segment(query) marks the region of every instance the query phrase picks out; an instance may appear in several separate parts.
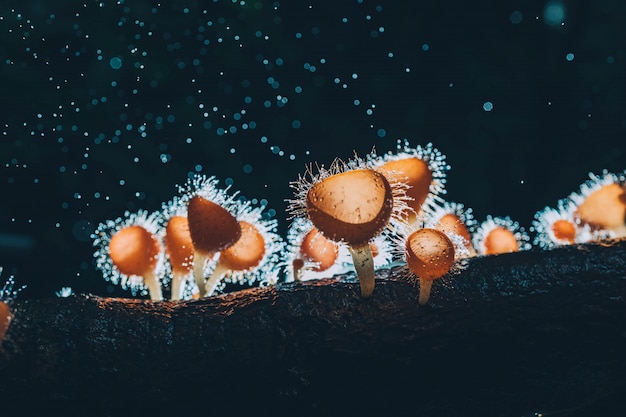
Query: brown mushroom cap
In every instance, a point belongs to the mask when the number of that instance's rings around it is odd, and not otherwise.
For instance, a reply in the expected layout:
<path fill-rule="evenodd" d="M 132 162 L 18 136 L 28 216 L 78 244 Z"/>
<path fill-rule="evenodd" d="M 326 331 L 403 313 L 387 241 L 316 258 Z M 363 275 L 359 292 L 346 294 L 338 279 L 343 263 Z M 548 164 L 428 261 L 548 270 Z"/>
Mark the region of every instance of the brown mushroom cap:
<path fill-rule="evenodd" d="M 390 219 L 393 207 L 393 194 L 388 181 L 382 173 L 369 169 L 357 169 L 330 176 L 313 185 L 309 190 L 306 197 L 306 207 L 309 218 L 318 230 L 328 238 L 334 241 L 344 241 L 351 245 L 357 245 L 364 244 L 377 235 L 386 227 Z"/>
<path fill-rule="evenodd" d="M 0 343 L 1 343 L 8 329 L 11 319 L 11 314 L 9 306 L 4 301 L 0 301 Z"/>
<path fill-rule="evenodd" d="M 555 237 L 559 240 L 566 241 L 571 244 L 575 243 L 575 239 L 577 230 L 575 224 L 570 221 L 564 219 L 560 219 L 551 224 L 551 229 Z"/>
<path fill-rule="evenodd" d="M 338 257 L 339 249 L 337 244 L 323 236 L 316 228 L 312 228 L 304 237 L 300 246 L 300 253 L 304 258 L 317 264 L 312 270 L 319 272 L 326 270 L 334 265 Z"/>
<path fill-rule="evenodd" d="M 133 275 L 144 276 L 151 273 L 155 270 L 161 246 L 156 238 L 147 230 L 143 227 L 138 225 L 133 225 L 124 228 L 113 235 L 109 243 L 109 253 L 111 260 L 120 272 L 127 275 Z"/>
<path fill-rule="evenodd" d="M 196 195 L 190 199 L 187 209 L 188 213 L 188 225 L 190 234 L 195 250 L 207 254 L 211 254 L 226 249 L 235 243 L 241 237 L 241 228 L 236 218 L 227 210 L 221 206 L 211 201 L 200 196 Z"/>
<path fill-rule="evenodd" d="M 429 193 L 431 184 L 433 180 L 433 174 L 430 169 L 428 163 L 416 157 L 407 157 L 407 158 L 396 160 L 390 160 L 376 169 L 393 181 L 406 182 L 409 186 L 406 192 L 407 196 L 412 200 L 407 201 L 407 205 L 418 213 L 420 210 Z"/>
<path fill-rule="evenodd" d="M 485 238 L 484 238 L 485 254 L 489 255 L 496 254 L 514 252 L 519 250 L 518 242 L 513 232 L 504 227 L 498 226 L 491 230 Z"/>
<path fill-rule="evenodd" d="M 596 228 L 605 229 L 623 228 L 626 217 L 626 192 L 623 186 L 616 183 L 612 183 L 604 186 L 590 194 L 577 208 L 576 214 L 582 222 Z"/>
<path fill-rule="evenodd" d="M 194 249 L 188 225 L 187 218 L 183 216 L 172 216 L 167 223 L 164 240 L 167 254 L 169 258 L 174 272 L 186 273 L 191 271 L 193 267 L 193 253 Z"/>
<path fill-rule="evenodd" d="M 263 236 L 255 226 L 242 220 L 240 223 L 241 232 L 241 236 L 236 243 L 221 252 L 219 261 L 222 266 L 230 270 L 240 271 L 249 269 L 258 265 L 261 261 L 265 253 L 265 240 Z"/>

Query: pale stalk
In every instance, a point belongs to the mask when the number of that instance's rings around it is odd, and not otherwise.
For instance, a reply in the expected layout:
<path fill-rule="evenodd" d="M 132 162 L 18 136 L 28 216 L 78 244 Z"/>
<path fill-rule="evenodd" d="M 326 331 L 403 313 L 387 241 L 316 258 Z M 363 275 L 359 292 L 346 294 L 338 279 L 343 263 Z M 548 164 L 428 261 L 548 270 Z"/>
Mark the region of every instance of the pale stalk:
<path fill-rule="evenodd" d="M 152 270 L 143 276 L 143 280 L 145 284 L 148 288 L 149 294 L 152 301 L 159 301 L 163 300 L 162 292 L 160 284 L 156 276 Z"/>
<path fill-rule="evenodd" d="M 212 296 L 219 282 L 223 276 L 229 269 L 220 262 L 219 261 L 215 268 L 211 274 L 204 287 L 206 296 Z"/>
<path fill-rule="evenodd" d="M 184 283 L 186 279 L 187 272 L 182 272 L 178 271 L 173 273 L 172 283 L 171 290 L 171 300 L 180 300 L 182 297 L 182 292 L 184 288 Z"/>
<path fill-rule="evenodd" d="M 370 246 L 368 242 L 361 245 L 349 246 L 349 251 L 352 257 L 354 265 L 360 285 L 362 298 L 367 298 L 371 296 L 374 290 L 375 282 L 375 274 L 373 258 Z"/>
<path fill-rule="evenodd" d="M 206 294 L 204 288 L 205 288 L 204 267 L 210 256 L 210 255 L 205 253 L 194 250 L 193 261 L 193 272 L 194 278 L 199 290 L 199 296 L 203 298 Z"/>
<path fill-rule="evenodd" d="M 419 279 L 419 294 L 418 301 L 419 305 L 424 305 L 429 301 L 432 286 L 433 280 L 421 279 Z"/>

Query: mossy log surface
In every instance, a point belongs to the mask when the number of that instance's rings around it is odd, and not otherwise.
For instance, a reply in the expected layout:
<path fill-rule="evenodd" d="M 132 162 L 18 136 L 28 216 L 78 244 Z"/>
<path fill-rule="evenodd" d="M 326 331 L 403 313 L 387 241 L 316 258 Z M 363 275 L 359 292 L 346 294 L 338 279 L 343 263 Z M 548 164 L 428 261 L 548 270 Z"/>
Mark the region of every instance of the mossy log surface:
<path fill-rule="evenodd" d="M 563 247 L 547 251 L 538 250 L 469 259 L 463 272 L 435 283 L 429 304 L 422 307 L 417 304 L 418 286 L 403 279 L 398 269 L 379 270 L 373 297 L 362 300 L 354 275 L 240 291 L 204 299 L 179 302 L 104 298 L 87 294 L 62 298 L 16 300 L 11 306 L 14 316 L 0 354 L 0 412 L 16 408 L 18 414 L 102 416 L 219 414 L 240 415 L 334 415 L 497 416 L 553 416 L 626 415 L 626 240 Z"/>

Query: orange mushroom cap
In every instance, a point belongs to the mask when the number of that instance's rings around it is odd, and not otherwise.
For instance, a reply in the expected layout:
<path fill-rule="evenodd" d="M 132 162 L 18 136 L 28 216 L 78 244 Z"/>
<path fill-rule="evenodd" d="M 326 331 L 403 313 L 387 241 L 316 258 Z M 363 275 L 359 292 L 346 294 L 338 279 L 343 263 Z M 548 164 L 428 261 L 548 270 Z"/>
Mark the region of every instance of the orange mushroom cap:
<path fill-rule="evenodd" d="M 519 250 L 518 242 L 513 232 L 504 227 L 498 226 L 489 232 L 484 241 L 485 250 L 485 254 L 489 255 L 502 253 L 515 252 Z"/>
<path fill-rule="evenodd" d="M 191 271 L 193 267 L 193 252 L 194 248 L 189 229 L 187 218 L 183 216 L 172 216 L 167 223 L 164 240 L 167 253 L 171 263 L 174 272 L 179 272 L 186 273 Z"/>
<path fill-rule="evenodd" d="M 384 175 L 371 169 L 356 169 L 329 176 L 311 186 L 306 196 L 306 209 L 311 222 L 328 238 L 334 241 L 344 241 L 351 245 L 362 245 L 381 232 L 387 225 L 391 217 L 393 206 L 393 195 L 391 187 Z"/>
<path fill-rule="evenodd" d="M 0 301 L 0 344 L 5 336 L 9 326 L 11 319 L 11 314 L 10 309 L 7 303 Z"/>
<path fill-rule="evenodd" d="M 382 173 L 392 181 L 404 182 L 409 186 L 405 194 L 411 199 L 406 204 L 418 214 L 430 191 L 430 185 L 433 180 L 433 175 L 427 162 L 416 157 L 407 157 L 407 158 L 396 160 L 391 160 L 376 168 L 377 171 Z"/>
<path fill-rule="evenodd" d="M 454 244 L 446 234 L 438 230 L 429 228 L 423 228 L 416 231 L 409 235 L 405 243 L 405 255 L 407 264 L 409 268 L 419 279 L 434 280 L 440 278 L 450 271 L 455 259 L 455 253 Z"/>
<path fill-rule="evenodd" d="M 224 250 L 234 244 L 240 237 L 242 232 L 238 221 L 227 209 L 215 203 L 200 196 L 196 195 L 190 199 L 187 207 L 188 213 L 188 225 L 190 234 L 195 250 L 209 254 Z"/>
<path fill-rule="evenodd" d="M 143 276 L 154 271 L 156 267 L 161 246 L 155 236 L 143 227 L 136 225 L 132 225 L 124 228 L 113 235 L 109 243 L 109 253 L 111 260 L 121 273 L 128 275 L 134 275 Z"/>
<path fill-rule="evenodd" d="M 461 219 L 456 215 L 452 213 L 447 213 L 441 217 L 436 227 L 439 230 L 445 233 L 454 234 L 458 235 L 465 239 L 467 242 L 471 242 L 471 237 L 470 233 L 468 229 Z"/>
<path fill-rule="evenodd" d="M 577 207 L 576 214 L 582 222 L 588 224 L 594 228 L 605 229 L 623 228 L 626 220 L 626 192 L 623 186 L 617 183 L 614 183 L 603 186 L 586 197 L 584 201 Z"/>
<path fill-rule="evenodd" d="M 240 223 L 241 236 L 236 243 L 221 252 L 219 263 L 227 269 L 239 271 L 250 269 L 258 265 L 262 260 L 265 253 L 265 241 L 260 231 L 252 224 L 242 220 Z"/>
<path fill-rule="evenodd" d="M 571 244 L 575 243 L 576 233 L 577 235 L 577 229 L 575 224 L 568 220 L 563 219 L 559 219 L 551 225 L 551 229 L 556 239 L 569 242 Z"/>
<path fill-rule="evenodd" d="M 304 237 L 300 246 L 300 254 L 306 259 L 316 263 L 317 264 L 312 270 L 319 272 L 324 271 L 331 267 L 337 260 L 339 253 L 339 248 L 337 244 L 323 236 L 316 228 L 312 228 Z"/>

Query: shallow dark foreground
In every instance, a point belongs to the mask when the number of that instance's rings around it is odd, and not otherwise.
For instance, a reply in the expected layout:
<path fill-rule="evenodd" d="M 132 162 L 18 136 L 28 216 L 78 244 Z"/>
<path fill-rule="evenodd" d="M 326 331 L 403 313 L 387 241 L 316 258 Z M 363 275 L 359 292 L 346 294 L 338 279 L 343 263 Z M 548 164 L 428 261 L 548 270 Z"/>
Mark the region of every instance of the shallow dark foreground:
<path fill-rule="evenodd" d="M 0 415 L 118 416 L 145 415 L 265 415 L 324 416 L 363 415 L 456 417 L 465 416 L 626 416 L 626 240 L 472 259 L 462 273 L 435 284 L 429 305 L 420 308 L 416 301 L 419 288 L 403 280 L 397 270 L 380 270 L 372 299 L 361 299 L 353 276 L 243 291 L 197 301 L 169 302 L 103 298 L 89 295 L 39 300 L 17 300 L 12 306 L 15 315 L 0 355 Z"/>

